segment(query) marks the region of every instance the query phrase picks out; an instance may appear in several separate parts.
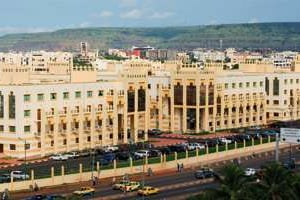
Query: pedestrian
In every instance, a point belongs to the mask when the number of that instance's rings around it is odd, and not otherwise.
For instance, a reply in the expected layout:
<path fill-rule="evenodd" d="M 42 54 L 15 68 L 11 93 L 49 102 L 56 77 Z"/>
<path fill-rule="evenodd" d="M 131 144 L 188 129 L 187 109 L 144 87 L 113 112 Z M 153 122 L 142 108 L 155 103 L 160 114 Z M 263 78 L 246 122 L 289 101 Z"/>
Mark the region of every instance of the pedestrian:
<path fill-rule="evenodd" d="M 180 172 L 180 166 L 178 162 L 177 165 L 177 172 Z"/>
<path fill-rule="evenodd" d="M 36 182 L 35 182 L 34 186 L 34 190 L 36 193 L 39 189 L 39 188 Z"/>
<path fill-rule="evenodd" d="M 93 186 L 97 185 L 96 184 L 96 179 L 94 175 L 92 178 Z"/>
<path fill-rule="evenodd" d="M 181 163 L 181 172 L 182 172 L 184 167 L 183 163 Z"/>
<path fill-rule="evenodd" d="M 112 179 L 112 184 L 113 186 L 116 182 L 116 178 L 114 176 Z"/>

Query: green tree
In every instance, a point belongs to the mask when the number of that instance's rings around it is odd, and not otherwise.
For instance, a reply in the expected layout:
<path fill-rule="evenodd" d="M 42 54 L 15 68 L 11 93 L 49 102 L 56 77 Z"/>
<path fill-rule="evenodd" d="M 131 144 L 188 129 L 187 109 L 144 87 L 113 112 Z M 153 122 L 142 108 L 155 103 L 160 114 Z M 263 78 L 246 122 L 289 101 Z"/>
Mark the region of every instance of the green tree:
<path fill-rule="evenodd" d="M 243 199 L 242 197 L 244 196 L 243 192 L 246 186 L 250 183 L 252 179 L 244 175 L 244 170 L 239 167 L 239 166 L 232 164 L 225 166 L 221 171 L 221 175 L 219 178 L 220 183 L 220 187 L 215 189 L 209 189 L 207 190 L 203 193 L 198 196 L 194 197 L 191 198 L 191 200 L 197 199 L 206 200 L 236 200 Z"/>
<path fill-rule="evenodd" d="M 291 171 L 287 170 L 277 163 L 273 163 L 269 165 L 264 169 L 263 177 L 259 183 L 257 183 L 253 192 L 258 194 L 258 198 L 256 199 L 267 200 L 282 200 L 287 199 L 291 200 L 296 199 L 294 200 L 299 199 L 299 194 L 297 194 L 297 187 L 299 190 L 299 178 L 293 177 Z"/>

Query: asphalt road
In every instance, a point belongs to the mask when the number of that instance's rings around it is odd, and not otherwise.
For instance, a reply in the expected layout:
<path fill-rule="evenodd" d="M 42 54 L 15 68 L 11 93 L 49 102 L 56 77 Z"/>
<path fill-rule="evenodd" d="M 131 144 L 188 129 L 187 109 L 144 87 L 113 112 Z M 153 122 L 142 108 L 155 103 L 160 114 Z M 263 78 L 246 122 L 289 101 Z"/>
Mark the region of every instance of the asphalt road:
<path fill-rule="evenodd" d="M 145 181 L 145 185 L 149 185 L 155 187 L 164 188 L 161 193 L 150 197 L 150 199 L 179 199 L 179 197 L 188 194 L 195 194 L 201 192 L 204 188 L 211 187 L 217 187 L 217 183 L 212 182 L 204 184 L 200 182 L 194 178 L 194 170 L 190 169 L 186 169 L 183 173 L 176 173 L 175 170 L 171 173 L 158 176 L 148 177 L 144 175 Z M 125 194 L 120 191 L 116 191 L 112 190 L 108 179 L 107 181 L 102 183 L 96 186 L 96 192 L 93 198 L 86 198 L 89 199 L 137 199 L 136 192 L 132 193 L 127 193 Z M 266 157 L 261 157 L 257 156 L 252 159 L 241 159 L 241 166 L 246 167 L 260 168 L 261 165 L 266 163 L 266 162 L 274 160 L 274 155 Z M 83 185 L 79 183 L 75 185 L 54 188 L 50 189 L 43 189 L 40 193 L 47 194 L 71 194 L 75 190 Z M 33 195 L 33 193 L 17 193 L 13 195 L 13 199 L 25 199 L 25 198 Z M 289 152 L 285 152 L 280 154 L 280 160 L 284 161 L 288 160 L 289 156 Z M 292 155 L 298 162 L 300 159 L 300 151 L 294 150 Z M 214 170 L 219 171 L 217 170 L 225 164 L 221 162 L 222 163 L 217 163 L 211 166 Z M 142 181 L 143 177 L 142 175 L 135 175 L 133 179 L 138 181 Z"/>

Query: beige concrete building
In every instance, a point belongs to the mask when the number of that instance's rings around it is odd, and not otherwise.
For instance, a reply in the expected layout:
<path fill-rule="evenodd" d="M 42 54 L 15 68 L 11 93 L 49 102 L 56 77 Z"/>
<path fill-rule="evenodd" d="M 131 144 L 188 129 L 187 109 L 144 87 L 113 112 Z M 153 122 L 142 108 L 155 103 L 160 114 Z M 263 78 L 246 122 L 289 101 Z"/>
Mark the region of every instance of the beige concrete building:
<path fill-rule="evenodd" d="M 0 156 L 24 157 L 25 149 L 28 156 L 43 156 L 54 153 L 81 150 L 125 143 L 144 141 L 148 140 L 147 129 L 158 128 L 166 132 L 183 133 L 197 133 L 205 131 L 213 132 L 219 130 L 251 126 L 262 125 L 274 120 L 291 120 L 300 118 L 299 63 L 299 56 L 294 60 L 290 71 L 278 71 L 267 63 L 252 62 L 248 63 L 240 63 L 240 70 L 223 70 L 223 63 L 206 63 L 202 66 L 195 64 L 183 64 L 177 61 L 162 63 L 152 62 L 144 60 L 110 61 L 97 61 L 97 64 L 82 66 L 73 66 L 70 54 L 66 53 L 50 53 L 44 52 L 40 54 L 35 52 L 31 54 L 1 54 L 0 75 Z"/>

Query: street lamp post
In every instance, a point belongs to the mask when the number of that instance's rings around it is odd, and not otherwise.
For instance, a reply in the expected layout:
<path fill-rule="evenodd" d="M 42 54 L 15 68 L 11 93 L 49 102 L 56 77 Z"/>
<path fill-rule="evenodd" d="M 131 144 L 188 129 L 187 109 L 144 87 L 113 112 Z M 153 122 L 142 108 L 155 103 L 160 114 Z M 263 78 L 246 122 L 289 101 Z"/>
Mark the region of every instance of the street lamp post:
<path fill-rule="evenodd" d="M 27 167 L 27 143 L 25 138 L 24 140 L 21 138 L 17 138 L 20 140 L 23 142 L 24 142 L 24 163 L 25 161 L 24 165 L 24 169 L 25 177 L 24 177 L 26 181 Z"/>

